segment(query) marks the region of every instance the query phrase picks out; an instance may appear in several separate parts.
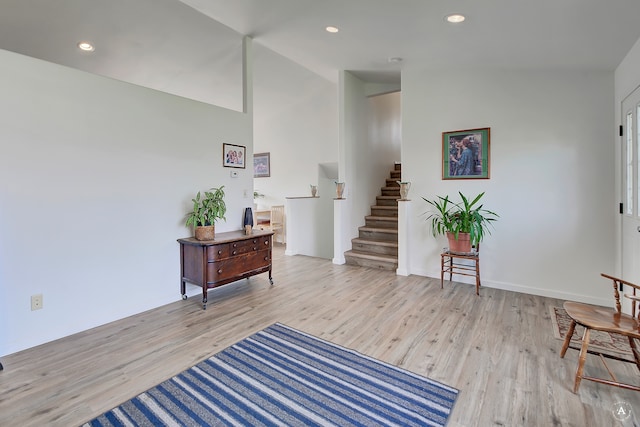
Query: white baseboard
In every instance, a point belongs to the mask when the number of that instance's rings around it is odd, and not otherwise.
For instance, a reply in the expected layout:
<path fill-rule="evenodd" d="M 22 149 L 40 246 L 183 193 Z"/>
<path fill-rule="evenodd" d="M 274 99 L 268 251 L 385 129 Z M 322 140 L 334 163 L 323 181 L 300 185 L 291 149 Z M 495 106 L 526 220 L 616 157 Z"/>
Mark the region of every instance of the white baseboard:
<path fill-rule="evenodd" d="M 492 288 L 521 293 L 565 300 L 581 302 L 596 305 L 608 307 L 612 307 L 612 300 L 607 298 L 599 298 L 550 289 L 539 288 L 511 283 L 493 281 L 482 278 L 480 291 L 482 294 L 482 288 Z M 454 275 L 455 282 L 468 284 L 475 286 L 475 280 L 472 278 Z M 417 275 L 440 280 L 440 271 L 427 273 L 423 272 L 416 272 L 410 273 Z M 445 288 L 447 281 L 445 278 Z"/>
<path fill-rule="evenodd" d="M 408 276 L 411 274 L 407 271 L 409 270 L 399 268 L 397 269 L 396 270 L 396 274 L 402 276 Z"/>

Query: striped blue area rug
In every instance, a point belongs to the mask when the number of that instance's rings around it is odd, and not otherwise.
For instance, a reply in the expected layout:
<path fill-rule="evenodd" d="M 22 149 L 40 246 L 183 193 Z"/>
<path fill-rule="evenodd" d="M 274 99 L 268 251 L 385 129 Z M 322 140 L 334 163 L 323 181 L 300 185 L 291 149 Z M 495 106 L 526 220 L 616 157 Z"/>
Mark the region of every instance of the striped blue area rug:
<path fill-rule="evenodd" d="M 301 332 L 281 324 L 274 324 L 85 424 L 91 426 L 332 426 L 442 426 L 446 424 L 458 393 L 456 389 Z"/>

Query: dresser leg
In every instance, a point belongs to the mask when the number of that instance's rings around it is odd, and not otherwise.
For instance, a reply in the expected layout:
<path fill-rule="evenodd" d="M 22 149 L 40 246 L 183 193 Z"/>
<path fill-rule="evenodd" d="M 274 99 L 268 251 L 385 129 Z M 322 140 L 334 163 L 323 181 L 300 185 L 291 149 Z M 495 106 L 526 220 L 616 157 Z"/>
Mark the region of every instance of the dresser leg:
<path fill-rule="evenodd" d="M 180 288 L 182 299 L 185 300 L 187 299 L 186 290 L 186 284 L 184 280 L 185 279 L 181 280 Z"/>
<path fill-rule="evenodd" d="M 205 289 L 203 292 L 203 297 L 202 301 L 203 305 L 203 310 L 206 310 L 207 298 L 207 292 Z"/>

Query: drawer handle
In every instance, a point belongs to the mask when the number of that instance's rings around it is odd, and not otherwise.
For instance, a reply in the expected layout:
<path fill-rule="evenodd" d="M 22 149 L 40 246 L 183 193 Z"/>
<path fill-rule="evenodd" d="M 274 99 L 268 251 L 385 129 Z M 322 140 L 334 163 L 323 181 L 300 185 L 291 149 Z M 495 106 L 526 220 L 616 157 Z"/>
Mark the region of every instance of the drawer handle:
<path fill-rule="evenodd" d="M 254 246 L 253 249 L 255 251 L 259 250 L 258 249 L 258 248 Z"/>
<path fill-rule="evenodd" d="M 253 240 L 254 245 L 256 242 L 257 244 L 257 240 Z"/>
<path fill-rule="evenodd" d="M 265 245 L 269 245 L 269 242 L 267 241 L 264 242 Z"/>
<path fill-rule="evenodd" d="M 235 242 L 233 245 L 234 248 L 238 246 L 237 245 Z"/>
<path fill-rule="evenodd" d="M 218 254 L 221 255 L 222 254 L 222 250 L 218 250 Z"/>
<path fill-rule="evenodd" d="M 220 269 L 217 271 L 219 275 L 220 274 L 222 273 L 222 269 Z"/>
<path fill-rule="evenodd" d="M 268 257 L 264 257 L 264 260 L 267 261 L 268 261 Z"/>
<path fill-rule="evenodd" d="M 236 255 L 237 251 L 233 251 L 232 255 Z"/>

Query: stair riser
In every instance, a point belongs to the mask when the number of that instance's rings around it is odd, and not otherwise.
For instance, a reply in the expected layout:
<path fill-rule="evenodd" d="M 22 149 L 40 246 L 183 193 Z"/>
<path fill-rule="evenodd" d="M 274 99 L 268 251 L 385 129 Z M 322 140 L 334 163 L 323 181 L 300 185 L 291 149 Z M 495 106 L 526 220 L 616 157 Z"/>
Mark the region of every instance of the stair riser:
<path fill-rule="evenodd" d="M 363 239 L 374 240 L 379 240 L 386 241 L 397 242 L 398 238 L 397 237 L 397 233 L 383 233 L 372 231 L 367 231 L 359 230 L 359 237 Z"/>
<path fill-rule="evenodd" d="M 390 177 L 395 180 L 400 180 L 401 178 L 401 172 L 399 171 L 393 171 L 390 173 Z"/>
<path fill-rule="evenodd" d="M 390 221 L 376 220 L 366 219 L 366 223 L 365 224 L 367 227 L 384 228 L 392 229 L 397 230 L 398 226 L 398 222 L 396 221 Z"/>
<path fill-rule="evenodd" d="M 400 198 L 400 195 L 399 186 L 398 189 L 394 189 L 392 190 L 387 188 L 383 188 L 381 191 L 381 195 L 384 196 L 395 196 L 399 198 Z"/>
<path fill-rule="evenodd" d="M 397 187 L 399 188 L 398 180 L 394 179 L 386 179 L 386 186 L 389 187 Z"/>
<path fill-rule="evenodd" d="M 371 213 L 373 216 L 398 217 L 398 213 L 397 208 L 392 210 L 390 209 L 383 209 L 377 208 L 375 206 L 371 207 Z"/>
<path fill-rule="evenodd" d="M 393 263 L 389 262 L 389 263 L 382 261 L 377 261 L 358 258 L 355 258 L 348 255 L 345 255 L 346 264 L 351 265 L 355 265 L 365 267 L 381 269 L 385 270 L 394 271 L 397 269 L 397 263 Z"/>
<path fill-rule="evenodd" d="M 397 206 L 397 200 L 391 199 L 385 199 L 377 198 L 376 201 L 377 205 L 382 206 Z"/>
<path fill-rule="evenodd" d="M 359 243 L 352 243 L 352 250 L 367 253 L 386 255 L 394 256 L 397 257 L 398 253 L 397 247 L 381 246 L 382 245 Z"/>

